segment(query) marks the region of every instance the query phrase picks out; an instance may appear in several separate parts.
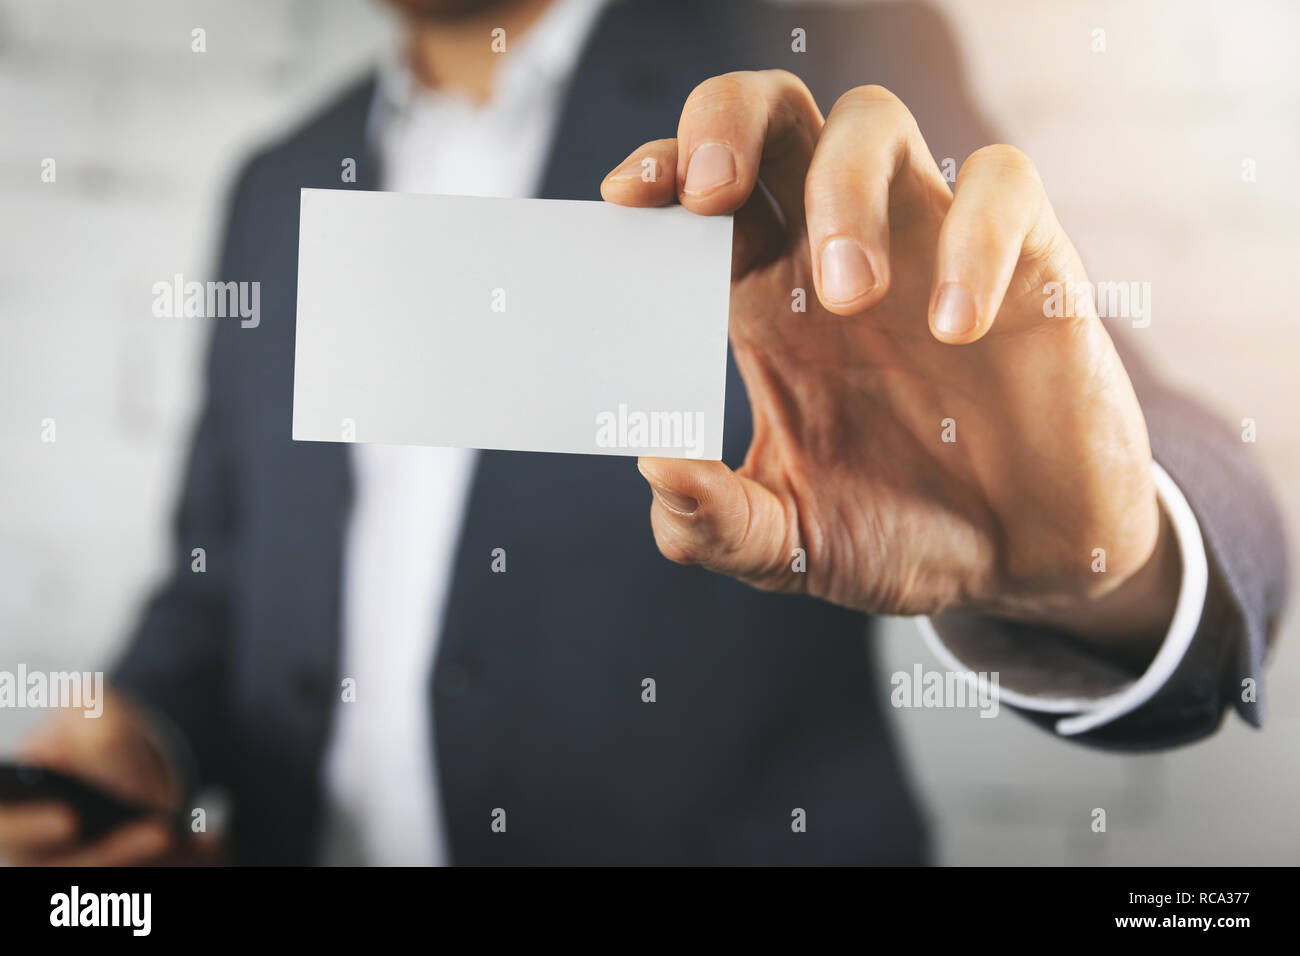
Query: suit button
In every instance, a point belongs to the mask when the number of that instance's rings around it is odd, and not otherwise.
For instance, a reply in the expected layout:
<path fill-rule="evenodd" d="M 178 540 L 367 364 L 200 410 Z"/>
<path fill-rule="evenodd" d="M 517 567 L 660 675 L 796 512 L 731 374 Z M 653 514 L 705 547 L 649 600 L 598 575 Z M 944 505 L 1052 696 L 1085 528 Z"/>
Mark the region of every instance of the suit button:
<path fill-rule="evenodd" d="M 472 680 L 469 668 L 462 663 L 453 661 L 446 663 L 442 668 L 436 688 L 446 697 L 457 699 L 465 697 L 471 689 Z"/>

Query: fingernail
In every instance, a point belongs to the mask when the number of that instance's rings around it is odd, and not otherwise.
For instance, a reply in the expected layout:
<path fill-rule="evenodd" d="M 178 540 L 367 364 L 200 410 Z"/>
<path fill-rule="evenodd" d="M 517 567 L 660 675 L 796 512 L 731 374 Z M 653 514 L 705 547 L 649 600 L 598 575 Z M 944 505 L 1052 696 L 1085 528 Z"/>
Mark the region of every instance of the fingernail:
<path fill-rule="evenodd" d="M 934 326 L 936 331 L 949 336 L 959 336 L 966 335 L 974 329 L 976 324 L 975 304 L 971 293 L 962 285 L 955 283 L 947 283 L 940 288 L 935 310 Z"/>
<path fill-rule="evenodd" d="M 845 237 L 836 237 L 823 244 L 820 263 L 822 292 L 828 302 L 839 304 L 847 304 L 859 298 L 873 288 L 876 280 L 864 250 L 856 241 Z"/>
<path fill-rule="evenodd" d="M 700 506 L 695 499 L 651 483 L 651 490 L 658 501 L 671 511 L 688 516 L 693 514 Z"/>
<path fill-rule="evenodd" d="M 726 145 L 718 143 L 706 143 L 696 148 L 689 159 L 686 178 L 683 188 L 684 193 L 696 195 L 707 193 L 734 182 L 738 178 L 734 156 L 731 149 Z"/>

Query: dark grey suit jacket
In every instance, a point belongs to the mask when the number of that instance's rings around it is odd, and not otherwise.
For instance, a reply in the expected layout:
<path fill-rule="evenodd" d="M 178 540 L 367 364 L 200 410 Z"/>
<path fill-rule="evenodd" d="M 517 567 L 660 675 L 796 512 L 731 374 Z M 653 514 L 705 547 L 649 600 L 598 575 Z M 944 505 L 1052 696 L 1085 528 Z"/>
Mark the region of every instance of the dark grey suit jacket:
<path fill-rule="evenodd" d="M 459 863 L 908 863 L 925 860 L 924 828 L 881 710 L 889 682 L 873 668 L 862 615 L 810 599 L 765 594 L 703 570 L 672 565 L 657 553 L 647 522 L 648 489 L 626 459 L 486 452 L 474 479 L 429 693 L 452 856 Z M 254 330 L 220 323 L 207 364 L 207 391 L 178 511 L 174 574 L 152 601 L 116 673 L 117 683 L 170 721 L 193 752 L 201 780 L 225 785 L 233 796 L 233 855 L 240 862 L 310 862 L 320 822 L 322 759 L 338 694 L 341 543 L 350 498 L 347 446 L 290 441 L 299 189 L 305 187 L 366 188 L 375 182 L 364 131 L 374 87 L 368 79 L 246 166 L 233 193 L 218 279 L 262 282 L 262 321 Z M 648 0 L 612 5 L 590 38 L 568 95 L 542 189 L 545 197 L 596 199 L 603 174 L 646 139 L 673 135 L 681 105 L 697 82 L 730 69 L 784 67 L 806 78 L 824 109 L 851 85 L 882 82 L 911 106 L 936 156 L 961 158 L 991 139 L 964 97 L 958 58 L 941 21 L 917 4 L 873 5 L 858 11 Z M 1257 675 L 1286 580 L 1280 526 L 1266 489 L 1233 431 L 1155 381 L 1130 353 L 1129 365 L 1146 413 L 1156 457 L 1177 480 L 1202 523 L 1218 600 L 1175 679 L 1142 709 L 1088 736 L 1091 743 L 1134 749 L 1167 745 L 1211 733 L 1229 702 L 1254 724 L 1260 707 L 1239 700 L 1240 678 Z M 739 465 L 751 435 L 744 385 L 729 368 L 725 460 Z M 342 158 L 359 159 L 361 179 L 354 187 L 339 182 Z M 490 573 L 493 547 L 508 548 L 510 573 Z M 207 548 L 207 573 L 190 573 L 190 550 Z M 489 814 L 507 808 L 508 833 L 492 834 Z M 658 702 L 641 702 L 641 679 L 656 678 Z M 791 832 L 791 811 L 807 810 L 807 833 Z M 806 30 L 808 53 L 791 52 L 794 27 Z"/>

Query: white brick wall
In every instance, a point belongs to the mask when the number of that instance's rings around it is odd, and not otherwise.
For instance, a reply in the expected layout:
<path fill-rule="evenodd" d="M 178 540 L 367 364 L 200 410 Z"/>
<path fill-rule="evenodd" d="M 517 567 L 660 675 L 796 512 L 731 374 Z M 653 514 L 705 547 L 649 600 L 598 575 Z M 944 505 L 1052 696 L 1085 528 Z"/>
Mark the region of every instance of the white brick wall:
<path fill-rule="evenodd" d="M 236 162 L 253 144 L 310 108 L 389 39 L 391 25 L 376 5 L 358 0 L 0 0 L 0 322 L 0 503 L 0 656 L 36 667 L 84 666 L 116 649 L 160 563 L 168 515 L 195 401 L 202 325 L 148 322 L 151 283 L 178 272 L 199 275 L 210 265 L 221 197 Z M 1300 516 L 1300 489 L 1288 479 L 1300 460 L 1292 368 L 1300 339 L 1287 286 L 1294 271 L 1299 63 L 1290 50 L 1300 13 L 1288 2 L 1061 2 L 944 0 L 963 45 L 979 98 L 1006 136 L 1038 161 L 1059 215 L 1084 253 L 1093 277 L 1153 282 L 1156 319 L 1142 334 L 1158 363 L 1234 419 L 1257 418 L 1260 458 L 1282 491 L 1292 528 Z M 969 712 L 903 711 L 896 714 L 948 862 L 1296 862 L 1300 836 L 1290 812 L 1300 776 L 1293 735 L 1300 729 L 1300 635 L 1291 621 L 1270 676 L 1270 726 L 1250 733 L 1234 720 L 1209 743 L 1162 756 L 1117 757 L 1065 745 L 1005 714 L 992 722 Z M 910 625 L 896 621 L 880 644 L 886 673 L 927 659 Z M 0 713 L 0 749 L 13 745 L 25 720 Z M 1107 808 L 1109 834 L 1091 834 L 1089 811 Z M 40 183 L 40 162 L 47 155 L 58 162 L 58 183 Z M 1259 182 L 1240 182 L 1241 158 L 1257 159 Z M 206 28 L 208 53 L 190 53 L 192 28 Z M 1093 27 L 1107 30 L 1107 53 L 1089 52 Z M 58 442 L 40 443 L 40 422 L 57 420 Z"/>

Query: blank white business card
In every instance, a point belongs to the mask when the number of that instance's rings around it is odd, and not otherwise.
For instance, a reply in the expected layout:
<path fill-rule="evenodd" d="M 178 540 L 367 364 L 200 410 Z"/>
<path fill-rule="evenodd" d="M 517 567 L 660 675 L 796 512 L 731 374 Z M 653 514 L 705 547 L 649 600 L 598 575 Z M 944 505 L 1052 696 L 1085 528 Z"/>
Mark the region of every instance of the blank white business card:
<path fill-rule="evenodd" d="M 304 189 L 301 202 L 293 422 L 294 440 L 367 442 L 489 449 L 721 459 L 732 230 L 731 217 L 700 217 L 679 207 L 635 209 L 599 202 L 509 199 Z"/>

